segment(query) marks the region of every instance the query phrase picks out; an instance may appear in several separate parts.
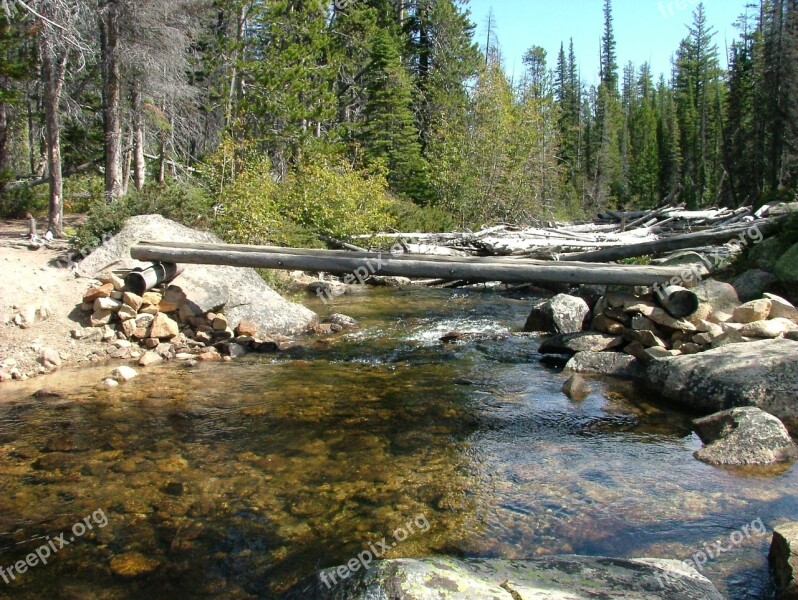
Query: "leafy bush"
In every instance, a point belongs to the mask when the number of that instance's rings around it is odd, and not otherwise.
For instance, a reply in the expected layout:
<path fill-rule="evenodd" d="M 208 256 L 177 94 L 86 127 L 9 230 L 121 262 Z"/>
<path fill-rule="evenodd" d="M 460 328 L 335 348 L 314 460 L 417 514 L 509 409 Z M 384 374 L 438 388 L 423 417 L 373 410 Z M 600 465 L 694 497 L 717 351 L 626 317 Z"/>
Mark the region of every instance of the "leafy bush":
<path fill-rule="evenodd" d="M 388 184 L 383 173 L 357 171 L 347 162 L 332 164 L 324 161 L 301 167 L 291 175 L 279 190 L 278 199 L 278 209 L 283 217 L 306 229 L 338 238 L 347 238 L 358 234 L 382 231 L 393 225 L 395 220 L 389 212 L 391 203 L 387 190 Z"/>
<path fill-rule="evenodd" d="M 316 234 L 345 238 L 360 233 L 376 232 L 392 225 L 395 220 L 389 212 L 390 202 L 384 172 L 359 171 L 346 161 L 333 159 L 327 154 L 307 152 L 303 162 L 279 184 L 272 176 L 270 161 L 250 145 L 240 146 L 227 138 L 203 166 L 203 177 L 206 187 L 215 194 L 221 213 L 214 225 L 215 231 L 226 241 L 236 243 L 307 247 L 323 247 Z"/>
<path fill-rule="evenodd" d="M 397 228 L 403 232 L 450 232 L 458 229 L 458 225 L 453 215 L 442 208 L 437 206 L 420 206 L 411 201 L 395 198 L 389 207 L 389 212 L 395 220 Z"/>

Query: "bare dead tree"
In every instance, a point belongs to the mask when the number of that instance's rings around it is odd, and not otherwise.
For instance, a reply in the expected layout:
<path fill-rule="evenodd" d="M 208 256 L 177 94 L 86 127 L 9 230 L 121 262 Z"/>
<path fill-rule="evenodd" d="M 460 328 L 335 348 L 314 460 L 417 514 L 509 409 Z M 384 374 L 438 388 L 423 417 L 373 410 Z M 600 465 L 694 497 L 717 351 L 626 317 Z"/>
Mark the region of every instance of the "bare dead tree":
<path fill-rule="evenodd" d="M 17 0 L 13 7 L 23 13 L 23 18 L 35 19 L 38 38 L 38 51 L 41 73 L 43 104 L 45 119 L 45 142 L 50 193 L 49 204 L 49 231 L 56 237 L 63 237 L 63 186 L 61 144 L 61 103 L 67 67 L 71 60 L 80 70 L 85 64 L 86 56 L 92 51 L 82 38 L 80 26 L 85 13 L 85 4 L 79 0 Z"/>

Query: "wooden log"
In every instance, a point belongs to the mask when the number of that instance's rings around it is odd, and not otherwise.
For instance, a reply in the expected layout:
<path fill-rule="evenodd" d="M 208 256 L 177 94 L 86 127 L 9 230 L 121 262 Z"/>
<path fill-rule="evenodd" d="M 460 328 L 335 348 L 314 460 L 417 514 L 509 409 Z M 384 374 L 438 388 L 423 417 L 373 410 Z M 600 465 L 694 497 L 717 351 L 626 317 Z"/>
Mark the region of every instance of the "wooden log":
<path fill-rule="evenodd" d="M 677 319 L 681 319 L 693 315 L 698 311 L 700 304 L 697 294 L 681 286 L 667 286 L 663 287 L 655 286 L 655 298 L 660 305 L 672 316 Z"/>
<path fill-rule="evenodd" d="M 349 252 L 323 251 L 295 251 L 283 248 L 281 254 L 270 250 L 259 252 L 252 249 L 242 251 L 219 245 L 212 249 L 205 245 L 193 248 L 186 244 L 180 247 L 150 243 L 131 247 L 131 257 L 137 260 L 177 263 L 219 265 L 270 269 L 320 271 L 332 273 L 347 273 L 361 282 L 373 275 L 419 278 L 435 278 L 481 282 L 529 283 L 533 282 L 579 284 L 649 285 L 664 283 L 681 274 L 685 267 L 669 267 L 601 265 L 555 262 L 472 262 L 469 258 L 463 262 L 447 257 L 437 257 L 433 260 L 424 260 L 419 256 L 401 258 L 388 254 L 363 259 Z"/>
<path fill-rule="evenodd" d="M 777 230 L 779 226 L 779 221 L 775 219 L 762 219 L 749 224 L 722 229 L 716 229 L 680 235 L 657 240 L 612 247 L 589 252 L 565 255 L 560 257 L 570 261 L 590 262 L 594 263 L 616 261 L 648 255 L 658 255 L 675 251 L 688 249 L 703 245 L 722 244 L 744 235 L 752 228 L 756 227 L 761 235 L 768 236 Z"/>

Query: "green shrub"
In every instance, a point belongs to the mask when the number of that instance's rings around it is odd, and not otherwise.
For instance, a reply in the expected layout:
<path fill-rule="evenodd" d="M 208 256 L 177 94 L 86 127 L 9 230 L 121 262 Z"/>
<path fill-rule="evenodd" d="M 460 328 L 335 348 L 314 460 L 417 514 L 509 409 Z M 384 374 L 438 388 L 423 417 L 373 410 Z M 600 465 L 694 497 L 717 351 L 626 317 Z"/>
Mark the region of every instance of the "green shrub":
<path fill-rule="evenodd" d="M 450 232 L 458 229 L 455 217 L 441 207 L 433 206 L 420 206 L 408 200 L 395 198 L 389 206 L 389 212 L 393 217 L 396 223 L 396 228 L 403 232 Z"/>
<path fill-rule="evenodd" d="M 278 210 L 283 217 L 305 229 L 333 237 L 345 239 L 357 234 L 376 233 L 392 226 L 395 221 L 389 211 L 391 203 L 387 190 L 388 184 L 383 173 L 357 171 L 349 163 L 342 161 L 336 165 L 323 161 L 301 167 L 280 187 L 278 194 Z"/>
<path fill-rule="evenodd" d="M 207 228 L 210 224 L 212 216 L 212 201 L 202 189 L 177 182 L 173 182 L 164 185 L 150 184 L 141 191 L 135 191 L 114 202 L 108 202 L 103 199 L 95 200 L 90 206 L 86 223 L 79 228 L 73 242 L 76 248 L 101 243 L 104 235 L 117 233 L 122 227 L 126 219 L 132 216 L 147 214 L 158 214 L 193 228 Z"/>
<path fill-rule="evenodd" d="M 206 160 L 202 167 L 202 178 L 207 189 L 212 191 L 221 210 L 213 229 L 227 242 L 236 243 L 301 247 L 323 247 L 318 234 L 344 239 L 359 233 L 377 232 L 391 226 L 395 220 L 389 211 L 391 205 L 384 172 L 358 171 L 348 162 L 331 158 L 329 154 L 307 152 L 302 162 L 280 184 L 272 177 L 270 160 L 247 144 L 237 144 L 226 138 L 215 153 Z"/>

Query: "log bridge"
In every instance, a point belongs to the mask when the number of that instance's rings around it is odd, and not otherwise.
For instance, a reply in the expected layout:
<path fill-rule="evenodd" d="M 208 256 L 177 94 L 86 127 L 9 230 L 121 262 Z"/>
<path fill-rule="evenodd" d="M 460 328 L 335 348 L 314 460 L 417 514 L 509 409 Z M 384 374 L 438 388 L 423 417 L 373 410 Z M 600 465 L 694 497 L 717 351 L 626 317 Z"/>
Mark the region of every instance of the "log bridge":
<path fill-rule="evenodd" d="M 518 284 L 544 283 L 643 286 L 691 283 L 684 278 L 687 272 L 703 275 L 706 271 L 702 265 L 683 265 L 676 267 L 637 265 L 615 265 L 568 261 L 550 261 L 504 257 L 463 257 L 397 254 L 372 252 L 323 250 L 241 245 L 180 243 L 160 241 L 144 241 L 131 248 L 131 257 L 135 260 L 182 264 L 224 265 L 228 266 L 283 270 L 319 271 L 337 274 L 352 274 L 354 278 L 363 279 L 372 275 L 451 280 L 464 280 L 476 283 L 485 282 L 498 282 Z"/>

